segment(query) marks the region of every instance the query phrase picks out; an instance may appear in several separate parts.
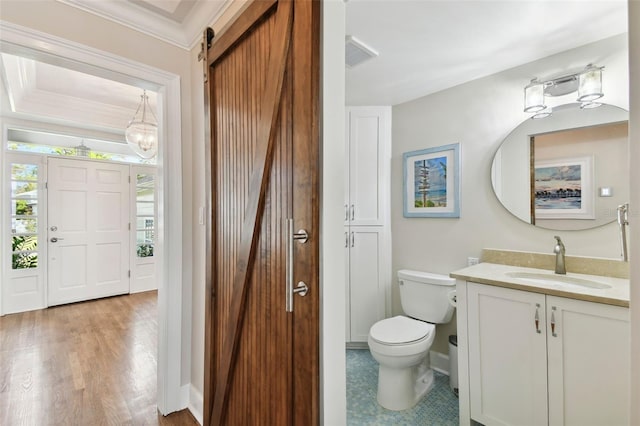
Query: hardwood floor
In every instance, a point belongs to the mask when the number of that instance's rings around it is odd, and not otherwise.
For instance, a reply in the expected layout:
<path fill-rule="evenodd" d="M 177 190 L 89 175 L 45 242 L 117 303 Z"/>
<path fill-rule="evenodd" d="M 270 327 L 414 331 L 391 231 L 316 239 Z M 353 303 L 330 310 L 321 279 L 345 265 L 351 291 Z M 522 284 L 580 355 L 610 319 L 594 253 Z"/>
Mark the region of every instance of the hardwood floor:
<path fill-rule="evenodd" d="M 157 414 L 156 403 L 157 335 L 157 291 L 85 302 L 0 317 L 0 426 L 79 425 L 194 425 L 198 424 L 187 410 L 164 417 Z"/>

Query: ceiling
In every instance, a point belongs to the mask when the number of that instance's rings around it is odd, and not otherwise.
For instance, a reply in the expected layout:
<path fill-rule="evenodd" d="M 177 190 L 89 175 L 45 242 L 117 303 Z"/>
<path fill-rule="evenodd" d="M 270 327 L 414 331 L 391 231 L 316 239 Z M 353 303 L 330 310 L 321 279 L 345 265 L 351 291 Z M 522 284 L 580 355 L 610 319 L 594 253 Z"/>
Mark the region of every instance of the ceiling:
<path fill-rule="evenodd" d="M 501 0 L 442 1 L 428 0 L 349 0 L 346 4 L 346 33 L 359 39 L 379 52 L 379 56 L 346 70 L 346 101 L 348 105 L 395 105 L 566 50 L 627 31 L 626 0 L 597 1 L 593 0 Z M 107 140 L 124 142 L 124 128 L 134 113 L 140 98 L 140 88 L 64 68 L 2 53 L 0 71 L 2 75 L 2 115 L 82 128 L 111 135 Z M 56 0 L 118 22 L 177 45 L 187 48 L 199 39 L 201 30 L 226 8 L 228 0 Z M 156 93 L 149 93 L 155 111 Z"/>
<path fill-rule="evenodd" d="M 378 52 L 379 56 L 346 71 L 346 105 L 395 105 L 579 46 L 618 34 L 627 32 L 627 0 L 552 0 L 503 0 L 499 1 L 481 0 L 464 1 L 404 0 L 383 1 L 377 0 L 349 0 L 346 4 L 346 34 L 353 36 Z"/>

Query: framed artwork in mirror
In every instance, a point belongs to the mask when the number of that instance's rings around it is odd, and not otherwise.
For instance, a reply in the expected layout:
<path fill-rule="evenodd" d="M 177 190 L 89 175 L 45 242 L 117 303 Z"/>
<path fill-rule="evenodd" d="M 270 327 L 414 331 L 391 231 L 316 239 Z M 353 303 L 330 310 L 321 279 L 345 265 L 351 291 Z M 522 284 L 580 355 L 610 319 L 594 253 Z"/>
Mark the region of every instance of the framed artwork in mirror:
<path fill-rule="evenodd" d="M 534 185 L 532 185 L 532 197 L 535 201 L 535 221 L 542 219 L 595 219 L 594 204 L 593 167 L 593 157 L 589 156 L 584 157 L 566 158 L 551 160 L 535 161 L 534 170 Z"/>
<path fill-rule="evenodd" d="M 403 154 L 403 200 L 404 204 L 403 209 L 404 217 L 460 218 L 459 150 L 459 144 L 451 144 L 443 146 L 408 152 Z"/>

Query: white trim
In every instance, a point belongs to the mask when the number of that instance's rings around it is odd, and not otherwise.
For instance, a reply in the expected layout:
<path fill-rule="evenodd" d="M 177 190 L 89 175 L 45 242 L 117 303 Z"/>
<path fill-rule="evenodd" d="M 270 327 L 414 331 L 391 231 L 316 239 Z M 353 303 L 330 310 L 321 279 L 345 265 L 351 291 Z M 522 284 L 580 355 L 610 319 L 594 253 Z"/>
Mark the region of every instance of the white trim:
<path fill-rule="evenodd" d="M 448 375 L 450 374 L 449 367 L 449 356 L 439 352 L 431 351 L 429 352 L 430 360 L 430 364 L 432 369 L 443 374 Z"/>
<path fill-rule="evenodd" d="M 193 9 L 189 12 L 181 24 L 169 18 L 153 13 L 149 10 L 130 2 L 120 2 L 73 0 L 56 0 L 59 2 L 103 18 L 183 49 L 191 51 L 201 39 L 202 29 L 211 23 L 217 21 L 233 2 L 229 0 L 207 1 L 197 2 Z"/>
<path fill-rule="evenodd" d="M 201 426 L 203 423 L 203 396 L 201 392 L 191 383 L 189 391 L 189 398 L 188 409 L 199 423 Z"/>
<path fill-rule="evenodd" d="M 158 408 L 163 415 L 185 408 L 181 406 L 180 389 L 182 329 L 182 219 L 181 118 L 180 76 L 77 43 L 53 36 L 22 26 L 0 21 L 0 40 L 3 44 L 2 50 L 23 51 L 27 49 L 39 54 L 48 55 L 60 62 L 73 61 L 83 71 L 131 84 L 158 89 L 159 99 L 158 111 L 163 128 L 158 157 L 159 173 L 159 193 L 158 232 L 159 246 L 158 263 L 163 266 L 158 281 Z"/>

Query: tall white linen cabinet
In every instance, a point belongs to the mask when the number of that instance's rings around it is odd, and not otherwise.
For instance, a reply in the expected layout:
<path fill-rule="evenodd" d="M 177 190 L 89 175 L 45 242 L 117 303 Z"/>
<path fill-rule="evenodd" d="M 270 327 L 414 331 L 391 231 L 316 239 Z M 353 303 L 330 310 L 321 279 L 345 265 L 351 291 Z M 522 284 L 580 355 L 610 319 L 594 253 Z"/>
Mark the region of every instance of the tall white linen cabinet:
<path fill-rule="evenodd" d="M 345 166 L 346 173 L 344 211 L 344 241 L 346 264 L 346 342 L 348 347 L 365 347 L 370 327 L 391 312 L 391 249 L 390 226 L 390 165 L 391 143 L 391 106 L 368 106 L 366 107 L 347 107 L 346 127 Z"/>

